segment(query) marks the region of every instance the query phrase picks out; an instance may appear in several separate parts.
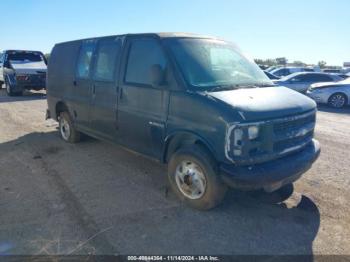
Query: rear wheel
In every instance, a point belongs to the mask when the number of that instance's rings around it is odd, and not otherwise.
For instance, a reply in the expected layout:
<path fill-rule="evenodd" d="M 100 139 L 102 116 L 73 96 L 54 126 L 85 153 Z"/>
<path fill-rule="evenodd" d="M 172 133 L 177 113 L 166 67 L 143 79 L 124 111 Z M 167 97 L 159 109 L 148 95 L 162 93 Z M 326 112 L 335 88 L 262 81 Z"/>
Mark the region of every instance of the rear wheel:
<path fill-rule="evenodd" d="M 168 176 L 170 184 L 173 190 L 179 198 L 191 207 L 201 210 L 207 210 L 213 208 L 219 204 L 220 204 L 224 197 L 227 189 L 227 186 L 223 183 L 218 175 L 215 161 L 205 150 L 198 146 L 190 146 L 192 147 L 180 148 L 171 158 L 168 167 Z"/>
<path fill-rule="evenodd" d="M 336 108 L 340 108 L 344 107 L 347 103 L 348 99 L 346 95 L 342 93 L 335 93 L 329 98 L 328 103 L 331 107 Z"/>
<path fill-rule="evenodd" d="M 59 116 L 59 128 L 60 134 L 63 140 L 70 143 L 76 143 L 80 141 L 80 132 L 76 130 L 73 124 L 73 122 L 68 112 L 61 112 Z"/>

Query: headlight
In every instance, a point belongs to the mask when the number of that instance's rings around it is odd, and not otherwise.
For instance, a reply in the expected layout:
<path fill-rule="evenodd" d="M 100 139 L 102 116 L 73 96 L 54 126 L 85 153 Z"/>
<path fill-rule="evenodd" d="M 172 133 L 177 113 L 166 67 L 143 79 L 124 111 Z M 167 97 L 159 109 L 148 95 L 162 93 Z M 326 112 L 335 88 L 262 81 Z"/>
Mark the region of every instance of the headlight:
<path fill-rule="evenodd" d="M 248 128 L 248 136 L 250 140 L 253 140 L 257 138 L 259 134 L 259 127 L 257 126 L 251 126 L 249 127 Z"/>

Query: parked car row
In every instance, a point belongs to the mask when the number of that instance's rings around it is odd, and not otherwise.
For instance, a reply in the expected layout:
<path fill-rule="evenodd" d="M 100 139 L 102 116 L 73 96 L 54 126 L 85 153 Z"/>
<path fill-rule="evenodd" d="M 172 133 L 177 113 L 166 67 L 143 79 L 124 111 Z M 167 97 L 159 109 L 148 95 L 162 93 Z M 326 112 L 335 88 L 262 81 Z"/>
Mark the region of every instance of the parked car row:
<path fill-rule="evenodd" d="M 45 57 L 42 52 L 37 51 L 15 50 L 6 50 L 0 54 L 0 88 L 4 85 L 9 96 L 22 95 L 24 90 L 38 90 L 45 89 L 46 85 L 46 80 L 47 62 Z"/>
<path fill-rule="evenodd" d="M 282 69 L 275 68 L 271 70 L 264 70 L 265 74 L 277 85 L 287 87 L 296 91 L 304 94 L 315 100 L 318 103 L 323 103 L 335 108 L 340 108 L 345 106 L 349 104 L 350 90 L 350 73 L 344 74 L 337 73 L 331 72 L 332 73 L 318 72 L 305 72 L 309 70 L 305 70 L 300 68 L 292 70 L 304 70 L 304 72 L 293 73 L 281 78 L 271 73 Z"/>
<path fill-rule="evenodd" d="M 279 68 L 273 69 L 272 71 L 268 71 L 272 74 L 278 77 L 283 77 L 294 73 L 301 72 L 314 72 L 316 71 L 312 68 L 306 67 L 281 67 Z"/>
<path fill-rule="evenodd" d="M 290 88 L 301 93 L 305 93 L 309 89 L 312 84 L 322 82 L 337 82 L 342 80 L 344 79 L 336 75 L 334 75 L 323 73 L 319 73 L 315 72 L 309 73 L 301 72 L 303 73 L 294 73 L 282 78 L 278 80 L 274 80 L 274 83 L 283 86 Z"/>

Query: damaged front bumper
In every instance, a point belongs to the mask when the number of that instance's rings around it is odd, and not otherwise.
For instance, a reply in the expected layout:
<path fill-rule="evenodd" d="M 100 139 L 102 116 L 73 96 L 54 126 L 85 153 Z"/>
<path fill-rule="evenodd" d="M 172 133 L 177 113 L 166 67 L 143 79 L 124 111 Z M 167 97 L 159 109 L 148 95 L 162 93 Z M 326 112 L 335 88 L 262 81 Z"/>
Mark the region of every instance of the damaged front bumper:
<path fill-rule="evenodd" d="M 285 185 L 295 181 L 313 165 L 320 153 L 320 146 L 317 140 L 312 139 L 309 144 L 300 151 L 293 153 L 282 158 L 264 163 L 248 166 L 237 166 L 233 164 L 221 164 L 220 167 L 221 174 L 223 181 L 232 187 L 247 190 L 264 189 L 267 191 L 274 191 Z"/>

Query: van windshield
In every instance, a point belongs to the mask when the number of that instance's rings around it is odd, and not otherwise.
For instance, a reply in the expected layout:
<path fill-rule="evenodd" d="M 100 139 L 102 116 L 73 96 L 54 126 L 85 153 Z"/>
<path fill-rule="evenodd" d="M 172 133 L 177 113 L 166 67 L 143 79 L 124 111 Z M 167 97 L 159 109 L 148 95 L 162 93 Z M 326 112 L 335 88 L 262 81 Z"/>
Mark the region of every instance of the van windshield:
<path fill-rule="evenodd" d="M 39 53 L 31 52 L 14 52 L 8 54 L 8 60 L 12 62 L 20 62 L 24 61 L 31 62 L 37 62 L 44 61 L 44 60 L 43 56 Z"/>
<path fill-rule="evenodd" d="M 169 39 L 165 40 L 166 44 L 169 48 L 185 79 L 190 86 L 197 90 L 216 90 L 254 87 L 271 86 L 275 85 L 271 81 L 256 64 L 243 56 L 234 45 L 223 41 L 208 39 L 183 38 L 177 39 Z"/>

